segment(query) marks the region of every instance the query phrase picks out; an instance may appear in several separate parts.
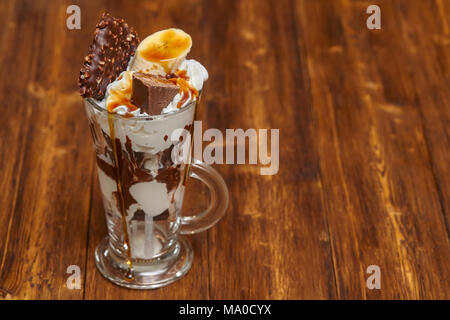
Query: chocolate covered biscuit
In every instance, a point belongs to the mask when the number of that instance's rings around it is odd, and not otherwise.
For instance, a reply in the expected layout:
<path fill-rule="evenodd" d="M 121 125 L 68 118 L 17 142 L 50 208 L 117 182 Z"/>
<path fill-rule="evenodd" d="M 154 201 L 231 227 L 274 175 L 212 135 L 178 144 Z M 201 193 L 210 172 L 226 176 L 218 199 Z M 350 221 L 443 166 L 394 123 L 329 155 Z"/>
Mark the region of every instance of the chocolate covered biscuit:
<path fill-rule="evenodd" d="M 117 19 L 105 12 L 97 25 L 94 35 L 94 39 L 89 49 L 89 54 L 85 57 L 84 64 L 80 71 L 79 83 L 81 96 L 86 97 L 91 97 L 101 101 L 104 98 L 107 86 L 117 78 L 127 67 L 131 56 L 133 56 L 139 43 L 139 39 L 136 32 L 122 19 Z"/>

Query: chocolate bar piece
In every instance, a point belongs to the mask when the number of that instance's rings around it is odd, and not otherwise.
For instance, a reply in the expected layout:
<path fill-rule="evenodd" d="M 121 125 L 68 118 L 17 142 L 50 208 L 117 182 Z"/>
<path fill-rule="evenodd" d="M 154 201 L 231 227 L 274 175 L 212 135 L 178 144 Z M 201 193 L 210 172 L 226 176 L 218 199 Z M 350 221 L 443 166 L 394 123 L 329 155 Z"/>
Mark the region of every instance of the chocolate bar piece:
<path fill-rule="evenodd" d="M 86 97 L 92 97 L 98 100 L 103 100 L 108 84 L 114 81 L 127 67 L 131 56 L 133 56 L 139 43 L 139 39 L 136 32 L 122 19 L 117 19 L 105 12 L 95 30 L 93 43 L 90 45 L 89 54 L 85 57 L 84 64 L 80 71 L 79 83 L 81 96 Z"/>
<path fill-rule="evenodd" d="M 161 112 L 173 99 L 180 90 L 178 86 L 164 78 L 138 72 L 133 73 L 132 94 L 131 102 L 149 115 L 156 115 L 161 114 Z"/>

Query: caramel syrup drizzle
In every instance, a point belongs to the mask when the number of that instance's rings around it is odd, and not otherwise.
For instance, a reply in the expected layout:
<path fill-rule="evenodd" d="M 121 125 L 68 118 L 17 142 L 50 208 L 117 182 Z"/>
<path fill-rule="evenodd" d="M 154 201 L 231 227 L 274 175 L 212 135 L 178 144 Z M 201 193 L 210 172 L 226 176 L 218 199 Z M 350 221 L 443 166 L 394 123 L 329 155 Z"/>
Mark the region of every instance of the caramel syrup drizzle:
<path fill-rule="evenodd" d="M 198 91 L 193 87 L 189 84 L 189 78 L 186 73 L 186 70 L 179 70 L 172 74 L 167 75 L 167 79 L 177 85 L 180 89 L 180 93 L 182 93 L 182 97 L 178 103 L 177 106 L 178 109 L 182 107 L 185 102 L 189 99 L 190 94 L 197 99 L 199 95 Z"/>
<path fill-rule="evenodd" d="M 134 275 L 131 249 L 128 230 L 126 218 L 125 202 L 124 199 L 122 187 L 120 180 L 120 171 L 115 138 L 115 131 L 113 113 L 108 112 L 108 120 L 113 151 L 117 178 L 116 181 L 117 188 L 119 195 L 121 204 L 122 224 L 123 229 L 124 233 L 124 239 L 127 249 L 127 261 L 128 269 L 125 275 L 125 280 L 130 281 L 134 280 Z"/>

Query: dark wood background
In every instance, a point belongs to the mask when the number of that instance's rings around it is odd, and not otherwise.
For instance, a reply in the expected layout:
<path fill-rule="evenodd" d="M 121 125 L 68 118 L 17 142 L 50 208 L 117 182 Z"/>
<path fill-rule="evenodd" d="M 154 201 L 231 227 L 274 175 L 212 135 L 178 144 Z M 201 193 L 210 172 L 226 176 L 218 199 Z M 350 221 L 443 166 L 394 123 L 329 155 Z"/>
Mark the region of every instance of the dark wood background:
<path fill-rule="evenodd" d="M 267 299 L 381 299 L 450 299 L 450 248 L 449 244 L 450 202 L 450 24 L 448 0 L 348 1 L 285 1 L 173 0 L 153 1 L 34 1 L 4 0 L 0 2 L 0 98 L 0 296 L 7 299 L 175 299 Z M 177 283 L 155 291 L 134 291 L 118 287 L 103 279 L 94 266 L 93 250 L 106 232 L 90 134 L 76 83 L 79 69 L 91 41 L 96 22 L 104 10 L 129 21 L 142 37 L 169 26 L 178 26 L 192 35 L 194 43 L 190 56 L 204 63 L 210 74 L 199 115 L 204 128 L 280 128 L 280 170 L 275 176 L 261 176 L 257 165 L 216 165 L 228 184 L 231 197 L 229 210 L 223 220 L 208 232 L 190 237 L 196 255 L 191 271 Z M 367 30 L 365 9 L 372 3 L 381 6 L 382 30 Z M 81 6 L 81 30 L 66 29 L 66 7 L 72 3 Z M 66 286 L 68 265 L 81 266 L 82 289 L 70 291 Z M 381 290 L 366 289 L 367 266 L 378 265 L 381 269 Z M 205 191 L 192 183 L 187 202 L 189 208 L 205 204 Z"/>

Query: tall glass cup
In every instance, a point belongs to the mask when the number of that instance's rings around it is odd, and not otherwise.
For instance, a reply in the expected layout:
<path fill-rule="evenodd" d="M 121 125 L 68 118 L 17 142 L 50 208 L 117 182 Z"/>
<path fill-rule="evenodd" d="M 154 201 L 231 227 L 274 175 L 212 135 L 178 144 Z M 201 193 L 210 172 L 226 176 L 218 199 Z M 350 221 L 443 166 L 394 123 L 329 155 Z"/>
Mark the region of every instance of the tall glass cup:
<path fill-rule="evenodd" d="M 103 276 L 118 285 L 131 288 L 142 289 L 157 288 L 171 283 L 186 274 L 192 264 L 193 252 L 190 243 L 180 235 L 201 232 L 213 226 L 224 214 L 228 205 L 228 190 L 222 177 L 212 168 L 200 162 L 191 162 L 191 153 L 193 124 L 196 107 L 196 101 L 173 113 L 154 116 L 126 117 L 110 113 L 90 98 L 84 101 L 94 143 L 101 192 L 102 194 L 108 234 L 95 249 L 95 258 L 96 266 Z M 210 192 L 210 204 L 207 210 L 196 215 L 186 217 L 181 214 L 186 179 L 188 175 L 205 183 Z"/>

